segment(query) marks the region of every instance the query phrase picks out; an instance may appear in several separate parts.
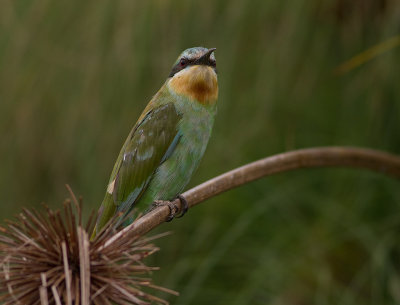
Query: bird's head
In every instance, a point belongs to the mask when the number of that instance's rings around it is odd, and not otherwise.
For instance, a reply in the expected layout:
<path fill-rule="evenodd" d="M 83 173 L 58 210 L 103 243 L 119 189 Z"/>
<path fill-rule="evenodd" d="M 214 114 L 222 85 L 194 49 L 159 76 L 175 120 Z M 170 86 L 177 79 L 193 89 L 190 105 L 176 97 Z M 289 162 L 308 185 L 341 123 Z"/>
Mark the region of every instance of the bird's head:
<path fill-rule="evenodd" d="M 218 86 L 216 64 L 216 60 L 214 54 L 215 48 L 208 49 L 201 47 L 195 47 L 183 51 L 176 61 L 174 65 L 167 81 L 169 86 L 174 92 L 204 104 L 215 104 L 218 96 Z"/>

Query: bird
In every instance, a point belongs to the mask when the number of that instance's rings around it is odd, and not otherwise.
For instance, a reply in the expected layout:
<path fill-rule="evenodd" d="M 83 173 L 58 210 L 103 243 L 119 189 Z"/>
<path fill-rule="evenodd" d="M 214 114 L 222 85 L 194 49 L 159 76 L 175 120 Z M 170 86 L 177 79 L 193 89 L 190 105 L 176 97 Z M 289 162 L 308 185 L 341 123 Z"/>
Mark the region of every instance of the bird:
<path fill-rule="evenodd" d="M 198 167 L 207 146 L 211 133 L 217 109 L 218 91 L 218 83 L 215 54 L 216 48 L 193 47 L 183 51 L 176 60 L 168 77 L 157 93 L 151 99 L 138 119 L 123 145 L 113 168 L 102 204 L 99 210 L 93 237 L 115 216 L 120 219 L 118 223 L 121 228 L 132 222 L 132 209 L 138 215 L 145 213 L 152 207 L 154 202 L 169 202 L 179 197 L 184 207 L 182 214 L 187 211 L 187 203 L 181 193 Z M 175 217 L 174 208 L 169 205 L 170 209 L 169 221 Z"/>

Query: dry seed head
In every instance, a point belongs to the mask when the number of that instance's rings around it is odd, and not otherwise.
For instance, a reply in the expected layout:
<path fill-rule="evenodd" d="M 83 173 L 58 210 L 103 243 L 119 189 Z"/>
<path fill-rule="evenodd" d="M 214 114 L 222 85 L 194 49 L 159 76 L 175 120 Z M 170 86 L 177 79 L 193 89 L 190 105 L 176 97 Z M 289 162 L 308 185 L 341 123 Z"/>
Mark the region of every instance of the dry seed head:
<path fill-rule="evenodd" d="M 112 221 L 99 233 L 93 241 L 89 241 L 88 232 L 92 232 L 95 221 L 93 213 L 84 229 L 81 220 L 81 209 L 77 203 L 74 208 L 69 200 L 64 203 L 64 213 L 46 208 L 46 213 L 40 213 L 35 210 L 24 209 L 18 216 L 15 221 L 8 221 L 6 227 L 0 227 L 0 303 L 5 304 L 66 304 L 70 305 L 107 304 L 148 304 L 152 302 L 164 304 L 169 303 L 142 290 L 156 289 L 175 294 L 174 291 L 153 285 L 148 277 L 152 271 L 159 268 L 146 266 L 143 262 L 144 258 L 159 250 L 150 242 L 161 235 L 150 238 L 139 236 L 132 231 L 110 240 L 115 234 Z"/>

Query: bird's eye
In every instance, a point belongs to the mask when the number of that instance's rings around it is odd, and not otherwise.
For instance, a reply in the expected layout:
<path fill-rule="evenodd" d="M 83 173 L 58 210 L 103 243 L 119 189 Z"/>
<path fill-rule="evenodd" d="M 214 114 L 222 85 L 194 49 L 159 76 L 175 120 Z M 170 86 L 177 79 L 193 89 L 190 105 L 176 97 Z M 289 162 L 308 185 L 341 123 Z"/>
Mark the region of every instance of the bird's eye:
<path fill-rule="evenodd" d="M 212 67 L 216 67 L 216 61 L 215 60 L 211 60 L 210 63 Z"/>
<path fill-rule="evenodd" d="M 181 67 L 187 66 L 186 65 L 188 61 L 186 58 L 181 58 L 180 61 L 180 63 L 179 63 Z"/>

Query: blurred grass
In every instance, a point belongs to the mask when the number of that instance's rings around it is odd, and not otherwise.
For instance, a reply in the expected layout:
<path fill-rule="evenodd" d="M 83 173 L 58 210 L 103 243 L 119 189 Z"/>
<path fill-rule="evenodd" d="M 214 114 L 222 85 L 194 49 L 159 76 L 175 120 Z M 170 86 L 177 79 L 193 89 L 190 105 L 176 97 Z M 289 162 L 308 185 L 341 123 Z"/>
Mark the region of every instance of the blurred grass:
<path fill-rule="evenodd" d="M 219 111 L 211 141 L 201 166 L 191 182 L 192 186 L 227 170 L 265 156 L 298 148 L 327 145 L 345 145 L 362 146 L 400 153 L 400 49 L 394 48 L 337 77 L 333 70 L 354 56 L 400 33 L 400 4 L 395 0 L 265 1 L 142 1 L 122 0 L 52 1 L 4 0 L 0 12 L 0 187 L 2 202 L 0 210 L 3 219 L 12 217 L 23 206 L 35 206 L 43 201 L 57 207 L 67 194 L 64 184 L 69 183 L 75 192 L 84 196 L 86 212 L 100 204 L 113 163 L 125 138 L 144 106 L 164 81 L 175 58 L 185 48 L 200 45 L 217 48 L 220 90 Z M 174 230 L 175 234 L 160 242 L 162 250 L 151 263 L 161 266 L 162 270 L 154 274 L 156 282 L 181 292 L 181 296 L 168 298 L 174 304 L 390 304 L 400 304 L 399 244 L 400 218 L 398 212 L 400 199 L 399 182 L 379 175 L 353 170 L 301 170 L 268 178 L 217 197 L 193 209 L 183 219 L 161 226 L 159 230 Z"/>

